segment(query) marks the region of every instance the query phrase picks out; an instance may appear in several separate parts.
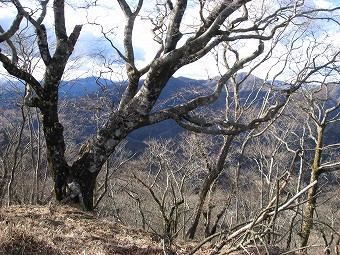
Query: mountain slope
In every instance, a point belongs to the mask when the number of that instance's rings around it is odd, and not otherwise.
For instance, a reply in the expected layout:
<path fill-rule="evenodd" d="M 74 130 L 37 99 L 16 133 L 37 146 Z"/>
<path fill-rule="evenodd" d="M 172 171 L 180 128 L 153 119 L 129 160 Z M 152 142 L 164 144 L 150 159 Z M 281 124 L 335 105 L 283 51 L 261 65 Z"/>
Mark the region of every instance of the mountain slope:
<path fill-rule="evenodd" d="M 70 137 L 76 140 L 76 143 L 81 143 L 89 137 L 95 134 L 97 124 L 94 120 L 98 111 L 102 110 L 104 114 L 111 110 L 109 107 L 117 106 L 121 95 L 126 87 L 126 83 L 95 77 L 87 77 L 69 81 L 63 81 L 60 87 L 59 95 L 61 100 L 60 105 L 64 115 L 67 120 L 73 119 L 72 124 L 77 130 L 78 136 L 74 135 L 75 129 L 69 130 L 65 124 L 65 132 L 71 132 Z M 162 92 L 155 106 L 153 112 L 176 104 L 184 102 L 198 94 L 206 94 L 212 91 L 216 85 L 218 78 L 203 80 L 199 80 L 183 77 L 172 77 Z M 183 131 L 173 120 L 169 120 L 142 128 L 130 133 L 128 137 L 129 142 L 128 147 L 135 152 L 143 148 L 143 140 L 150 138 L 170 138 L 174 137 Z M 258 86 L 264 83 L 262 79 L 252 75 L 245 77 L 245 73 L 241 73 L 237 75 L 236 80 L 239 81 L 246 78 L 240 87 L 240 95 L 241 99 L 251 101 L 255 96 L 259 96 L 258 104 L 262 103 L 261 99 L 264 95 L 266 87 L 262 88 L 260 93 L 256 94 Z M 15 107 L 13 102 L 18 101 L 18 91 L 13 92 L 9 89 L 4 89 L 8 85 L 3 81 L 0 85 L 0 107 Z M 225 109 L 225 91 L 221 96 L 210 108 L 218 111 Z M 340 86 L 331 91 L 332 97 L 336 99 L 340 97 Z M 336 128 L 330 127 L 336 131 L 329 132 L 331 140 L 339 137 Z M 228 83 L 229 92 L 229 96 L 232 97 L 232 92 L 231 85 Z M 14 87 L 22 88 L 22 84 L 18 84 Z"/>
<path fill-rule="evenodd" d="M 97 254 L 104 255 L 123 254 L 158 255 L 163 254 L 162 247 L 159 242 L 153 241 L 155 235 L 138 229 L 132 229 L 115 222 L 99 218 L 92 214 L 86 213 L 71 206 L 64 205 L 60 206 L 30 206 L 13 206 L 0 208 L 0 254 L 13 255 L 23 254 L 28 255 L 71 255 L 75 254 L 92 255 Z M 179 254 L 185 254 L 193 247 L 189 245 L 184 245 L 178 248 Z"/>
<path fill-rule="evenodd" d="M 87 213 L 69 205 L 50 206 L 16 205 L 17 206 L 0 207 L 0 254 L 9 255 L 122 255 L 160 255 L 164 254 L 160 240 L 157 236 L 148 232 L 123 226 L 119 223 L 102 218 L 98 218 L 93 214 Z M 234 255 L 240 255 L 252 253 L 259 255 L 258 250 L 264 254 L 267 249 L 271 255 L 277 255 L 282 254 L 277 246 L 261 246 L 249 247 L 242 251 L 230 253 Z M 174 244 L 174 249 L 177 255 L 182 255 L 189 254 L 198 243 L 182 241 Z M 214 245 L 207 243 L 199 246 L 202 247 L 194 253 L 197 255 L 203 255 L 212 254 L 214 249 Z M 286 254 L 295 255 L 294 251 Z"/>

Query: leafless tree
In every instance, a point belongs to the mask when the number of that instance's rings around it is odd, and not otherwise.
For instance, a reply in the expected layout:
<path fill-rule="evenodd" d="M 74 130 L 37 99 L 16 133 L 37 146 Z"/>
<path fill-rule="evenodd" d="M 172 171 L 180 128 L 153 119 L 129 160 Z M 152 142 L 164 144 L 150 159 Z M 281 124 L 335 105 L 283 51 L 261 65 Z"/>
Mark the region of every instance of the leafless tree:
<path fill-rule="evenodd" d="M 319 179 L 322 174 L 330 172 L 339 171 L 340 167 L 339 155 L 334 154 L 339 148 L 339 144 L 326 141 L 326 129 L 330 126 L 339 125 L 340 117 L 340 100 L 331 96 L 338 87 L 330 81 L 332 72 L 326 74 L 323 81 L 321 84 L 313 84 L 314 88 L 310 88 L 303 93 L 306 104 L 302 108 L 306 113 L 309 120 L 306 122 L 308 126 L 309 134 L 315 146 L 313 149 L 313 159 L 310 168 L 310 183 Z M 301 246 L 303 247 L 307 246 L 313 222 L 314 215 L 317 204 L 318 187 L 316 184 L 308 193 L 308 201 L 306 205 L 301 233 Z M 333 155 L 330 158 L 329 155 Z"/>
<path fill-rule="evenodd" d="M 126 65 L 127 85 L 117 108 L 110 112 L 105 122 L 92 140 L 85 144 L 73 163 L 68 163 L 65 157 L 66 145 L 63 132 L 64 128 L 58 114 L 58 91 L 65 69 L 82 29 L 82 25 L 74 26 L 71 33 L 66 33 L 65 0 L 54 0 L 52 4 L 53 8 L 54 26 L 51 31 L 46 28 L 45 19 L 50 1 L 40 1 L 40 6 L 35 10 L 22 6 L 19 0 L 12 0 L 4 5 L 16 8 L 18 14 L 7 31 L 1 30 L 0 42 L 6 42 L 9 49 L 0 53 L 0 60 L 8 73 L 24 81 L 27 87 L 27 105 L 39 108 L 42 115 L 42 125 L 47 149 L 47 161 L 53 177 L 56 200 L 61 201 L 67 197 L 67 183 L 74 183 L 80 187 L 79 196 L 83 198 L 83 207 L 89 210 L 93 210 L 93 198 L 96 179 L 104 164 L 120 142 L 135 129 L 168 119 L 173 119 L 181 126 L 196 132 L 228 135 L 220 152 L 221 156 L 205 182 L 212 183 L 219 174 L 224 163 L 224 156 L 228 151 L 234 136 L 257 127 L 262 123 L 269 121 L 278 113 L 292 94 L 315 73 L 324 69 L 337 61 L 339 52 L 335 52 L 330 59 L 319 59 L 321 53 L 309 52 L 308 59 L 300 58 L 297 64 L 301 69 L 294 76 L 295 82 L 287 83 L 287 87 L 281 90 L 281 94 L 273 104 L 267 105 L 255 119 L 245 120 L 241 123 L 234 119 L 209 119 L 194 113 L 195 109 L 210 105 L 219 98 L 227 81 L 249 64 L 258 65 L 272 55 L 272 49 L 284 33 L 295 26 L 301 28 L 311 20 L 326 20 L 336 23 L 335 13 L 340 8 L 328 9 L 320 9 L 308 6 L 304 1 L 290 1 L 270 3 L 270 8 L 264 8 L 265 4 L 257 6 L 254 1 L 247 0 L 225 1 L 208 1 L 190 2 L 186 0 L 157 2 L 158 12 L 157 18 L 148 16 L 155 39 L 159 46 L 154 58 L 144 67 L 137 67 L 133 37 L 134 28 L 145 1 L 139 0 L 133 9 L 125 0 L 117 0 L 116 3 L 125 15 L 126 23 L 124 30 L 123 51 L 112 45 Z M 180 104 L 154 112 L 153 107 L 170 78 L 177 70 L 202 58 L 213 50 L 222 51 L 222 58 L 227 58 L 229 52 L 233 60 L 224 65 L 213 92 L 198 95 Z M 39 59 L 43 66 L 44 77 L 41 82 L 24 68 L 18 60 L 17 49 L 12 39 L 13 35 L 19 31 L 19 25 L 25 20 L 33 29 L 40 55 Z M 237 45 L 251 41 L 254 46 L 251 53 L 241 56 Z M 193 25 L 186 26 L 185 18 L 189 15 L 189 10 L 194 10 L 195 21 Z M 49 44 L 49 37 L 57 43 L 54 47 Z M 284 57 L 291 56 L 289 51 Z M 202 197 L 207 192 L 202 191 Z M 267 49 L 267 40 L 270 50 Z"/>
<path fill-rule="evenodd" d="M 3 139 L 2 145 L 1 164 L 1 168 L 0 200 L 0 204 L 3 204 L 5 196 L 7 199 L 7 204 L 12 204 L 13 200 L 13 194 L 14 178 L 20 162 L 20 151 L 22 140 L 23 131 L 25 126 L 25 119 L 22 120 L 20 124 L 17 128 L 11 127 L 5 123 L 8 121 L 3 120 L 4 116 L 1 116 L 4 126 L 1 132 L 1 136 Z"/>

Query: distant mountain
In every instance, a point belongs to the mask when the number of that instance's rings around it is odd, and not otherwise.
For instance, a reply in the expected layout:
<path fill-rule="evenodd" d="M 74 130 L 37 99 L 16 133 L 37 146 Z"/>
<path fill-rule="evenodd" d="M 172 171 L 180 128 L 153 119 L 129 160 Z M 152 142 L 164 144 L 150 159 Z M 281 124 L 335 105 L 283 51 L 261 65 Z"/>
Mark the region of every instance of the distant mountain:
<path fill-rule="evenodd" d="M 118 100 L 120 95 L 124 92 L 126 86 L 126 82 L 112 81 L 107 79 L 91 76 L 90 77 L 82 78 L 66 81 L 62 81 L 59 88 L 59 98 L 78 98 L 104 95 L 106 93 L 114 97 Z M 179 93 L 182 93 L 188 96 L 190 93 L 183 93 L 186 91 L 191 93 L 193 90 L 202 91 L 206 91 L 213 90 L 219 77 L 206 80 L 198 80 L 185 77 L 177 77 L 179 78 L 172 77 L 169 81 L 167 86 L 163 90 L 161 95 L 159 101 L 165 100 Z M 11 98 L 15 97 L 20 93 L 24 94 L 24 85 L 20 82 L 8 81 L 4 79 L 0 79 L 0 95 L 3 98 L 9 97 Z M 250 91 L 263 82 L 260 78 L 252 75 L 249 75 L 242 84 L 240 88 L 241 91 Z M 237 82 L 246 77 L 246 73 L 241 73 L 237 75 Z M 4 101 L 0 99 L 0 105 Z M 139 82 L 142 84 L 143 80 Z"/>
<path fill-rule="evenodd" d="M 100 87 L 98 84 L 104 79 L 100 79 L 96 77 L 91 76 L 91 77 L 82 78 L 68 81 L 62 81 L 59 88 L 59 96 L 62 97 L 67 96 L 65 97 L 78 98 L 85 97 L 94 93 L 98 91 Z"/>
<path fill-rule="evenodd" d="M 126 83 L 122 82 L 112 81 L 101 78 L 93 77 L 86 78 L 63 82 L 60 92 L 60 96 L 64 96 L 66 100 L 86 97 L 100 97 L 106 95 L 117 105 L 121 95 L 125 91 Z M 197 80 L 185 77 L 172 77 L 169 81 L 167 85 L 163 90 L 154 108 L 156 110 L 162 109 L 180 103 L 184 102 L 198 94 L 206 94 L 213 91 L 218 81 L 219 77 L 206 80 Z M 178 126 L 176 122 L 172 120 L 168 120 L 156 124 L 141 128 L 128 135 L 128 147 L 135 152 L 141 149 L 145 146 L 144 141 L 149 138 L 173 138 L 185 130 Z M 261 79 L 253 75 L 246 76 L 246 73 L 241 73 L 236 76 L 236 81 L 244 80 L 240 86 L 240 94 L 241 100 L 252 100 L 256 97 L 258 97 L 257 103 L 260 105 L 270 83 L 266 83 Z M 224 109 L 225 105 L 225 91 L 221 96 L 211 107 L 214 109 Z M 91 124 L 84 124 L 84 135 L 91 135 L 95 130 Z M 330 128 L 335 131 L 329 133 L 329 138 L 334 139 L 339 139 L 339 133 L 334 126 Z M 336 99 L 340 97 L 340 86 L 334 88 L 331 92 L 332 97 Z M 231 84 L 228 81 L 228 89 L 231 97 L 233 96 Z M 274 85 L 279 88 L 283 86 L 281 82 L 276 82 Z M 260 86 L 263 86 L 259 93 L 258 90 Z M 87 114 L 83 111 L 82 116 Z"/>
<path fill-rule="evenodd" d="M 94 134 L 96 129 L 96 124 L 92 114 L 95 108 L 103 108 L 101 104 L 107 98 L 109 102 L 114 102 L 113 105 L 117 105 L 122 94 L 126 87 L 126 82 L 112 81 L 94 76 L 90 77 L 67 81 L 62 81 L 59 91 L 59 95 L 63 105 L 68 105 L 63 108 L 63 114 L 70 119 L 77 119 L 78 137 L 70 133 L 70 137 L 74 137 L 76 143 L 81 142 L 81 138 L 90 136 Z M 164 89 L 155 105 L 154 110 L 164 109 L 173 105 L 184 102 L 198 95 L 204 95 L 213 91 L 218 81 L 218 77 L 206 80 L 197 80 L 185 77 L 172 77 Z M 174 137 L 183 131 L 173 120 L 163 121 L 163 122 L 139 129 L 131 133 L 128 137 L 130 148 L 136 150 L 144 146 L 143 140 L 150 138 L 169 138 Z M 246 73 L 239 73 L 236 78 L 237 81 L 244 80 L 240 86 L 240 94 L 241 100 L 251 100 L 257 97 L 257 103 L 260 105 L 267 89 L 267 83 L 264 83 L 262 79 L 252 75 L 246 76 Z M 23 96 L 24 91 L 22 84 L 15 85 L 16 90 L 14 91 L 8 88 L 5 82 L 0 83 L 0 107 L 8 107 L 11 102 L 18 100 L 20 92 Z M 217 110 L 224 109 L 226 92 L 223 92 L 221 96 L 210 108 Z M 340 97 L 340 87 L 338 86 L 331 91 L 332 97 L 336 99 Z M 232 86 L 228 81 L 229 96 L 233 97 Z M 332 138 L 340 133 L 338 132 L 332 132 Z M 275 85 L 279 87 L 281 83 L 277 82 Z M 260 86 L 263 86 L 259 93 L 258 90 Z"/>

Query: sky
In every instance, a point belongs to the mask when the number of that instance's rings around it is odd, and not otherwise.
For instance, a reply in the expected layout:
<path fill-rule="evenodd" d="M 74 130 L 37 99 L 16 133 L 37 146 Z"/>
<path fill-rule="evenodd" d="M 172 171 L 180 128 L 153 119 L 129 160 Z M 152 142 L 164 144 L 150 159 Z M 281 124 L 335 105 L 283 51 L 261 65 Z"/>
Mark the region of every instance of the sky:
<path fill-rule="evenodd" d="M 98 75 L 98 71 L 102 70 L 104 57 L 107 64 L 111 62 L 110 67 L 114 69 L 116 73 L 112 79 L 116 79 L 125 78 L 121 63 L 117 63 L 117 55 L 112 49 L 107 41 L 103 39 L 100 26 L 87 23 L 100 23 L 103 27 L 104 31 L 108 32 L 112 29 L 110 36 L 113 44 L 119 49 L 123 51 L 123 29 L 125 22 L 124 16 L 120 10 L 118 4 L 114 1 L 109 1 L 99 0 L 97 6 L 94 6 L 89 9 L 78 7 L 84 6 L 85 0 L 77 0 L 75 1 L 68 1 L 69 3 L 66 7 L 66 22 L 68 26 L 68 34 L 76 24 L 84 24 L 82 31 L 66 73 L 64 79 L 70 79 L 95 75 Z M 133 36 L 136 62 L 138 67 L 143 67 L 152 60 L 159 45 L 153 39 L 153 34 L 151 33 L 149 23 L 145 17 L 154 14 L 153 9 L 152 1 L 145 1 L 146 5 L 141 12 L 141 17 L 137 18 Z M 205 79 L 214 77 L 219 75 L 216 65 L 215 58 L 210 54 L 200 60 L 180 69 L 176 72 L 175 77 L 182 76 L 198 79 Z M 15 15 L 15 11 L 7 8 L 0 4 L 0 23 L 5 29 L 8 28 Z M 272 68 L 275 74 L 275 68 L 280 71 L 280 63 L 275 67 L 276 59 L 275 58 L 266 62 L 260 70 L 255 70 L 254 74 L 262 78 L 267 73 L 262 70 Z M 340 6 L 340 0 L 309 0 L 314 2 L 319 8 L 327 8 L 336 6 Z M 250 53 L 256 48 L 257 41 L 251 41 L 239 49 L 242 57 Z M 187 12 L 185 23 L 189 24 L 195 23 L 194 10 L 192 9 Z M 52 11 L 49 10 L 45 19 L 45 22 L 52 30 L 53 26 L 53 18 Z M 338 29 L 337 32 L 332 34 L 332 38 L 325 38 L 325 40 L 333 40 L 338 43 L 340 48 L 340 33 Z M 277 47 L 277 54 L 284 50 L 283 46 Z M 41 69 L 37 69 L 36 76 L 42 76 Z M 1 66 L 0 75 L 6 73 Z M 21 3 L 28 2 L 31 6 L 35 1 L 25 1 Z M 129 3 L 135 2 L 130 0 Z"/>

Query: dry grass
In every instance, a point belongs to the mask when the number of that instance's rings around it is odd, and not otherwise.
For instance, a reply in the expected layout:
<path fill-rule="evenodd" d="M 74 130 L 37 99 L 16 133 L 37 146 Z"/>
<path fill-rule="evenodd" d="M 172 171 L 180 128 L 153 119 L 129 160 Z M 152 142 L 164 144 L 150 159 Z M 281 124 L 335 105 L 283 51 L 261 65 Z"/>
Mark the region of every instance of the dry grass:
<path fill-rule="evenodd" d="M 96 217 L 94 214 L 87 213 L 69 205 L 56 206 L 52 207 L 44 206 L 26 206 L 13 206 L 0 208 L 0 255 L 115 255 L 162 255 L 163 251 L 160 243 L 152 240 L 153 234 L 137 229 L 128 228 L 118 223 Z M 177 244 L 175 248 L 178 255 L 188 254 L 196 244 L 194 243 L 182 242 Z M 207 244 L 194 254 L 201 255 L 208 254 L 213 247 Z M 247 254 L 241 251 L 232 254 Z M 281 254 L 274 250 L 270 254 Z M 255 251 L 251 250 L 255 254 L 259 254 Z"/>
<path fill-rule="evenodd" d="M 159 255 L 164 253 L 161 244 L 152 240 L 154 235 L 150 233 L 137 229 L 128 228 L 118 223 L 97 217 L 93 214 L 87 213 L 69 205 L 55 206 L 51 207 L 45 206 L 13 206 L 0 208 L 0 255 L 116 255 Z M 193 243 L 178 243 L 175 248 L 178 255 L 187 254 L 197 244 Z M 200 255 L 207 254 L 207 248 L 203 247 L 197 254 Z"/>
<path fill-rule="evenodd" d="M 279 247 L 275 246 L 270 246 L 266 247 L 262 246 L 259 246 L 255 247 L 250 247 L 246 248 L 242 251 L 234 252 L 229 255 L 250 255 L 248 254 L 255 255 L 265 255 L 269 253 L 269 254 L 274 255 L 279 255 L 283 253 L 286 255 L 298 255 L 294 252 L 286 252 L 282 251 Z M 299 253 L 299 255 L 304 255 L 301 253 Z"/>
<path fill-rule="evenodd" d="M 48 255 L 67 255 L 80 254 L 85 255 L 138 254 L 153 255 L 163 254 L 160 244 L 151 241 L 152 235 L 142 231 L 127 228 L 117 223 L 98 218 L 88 213 L 85 213 L 70 206 L 65 205 L 53 208 L 41 206 L 17 206 L 5 207 L 0 209 L 0 254 L 13 255 L 29 255 L 33 254 Z"/>

